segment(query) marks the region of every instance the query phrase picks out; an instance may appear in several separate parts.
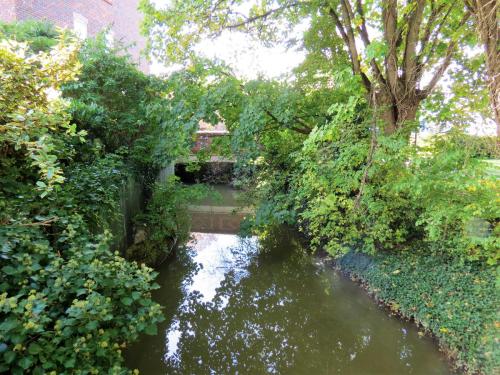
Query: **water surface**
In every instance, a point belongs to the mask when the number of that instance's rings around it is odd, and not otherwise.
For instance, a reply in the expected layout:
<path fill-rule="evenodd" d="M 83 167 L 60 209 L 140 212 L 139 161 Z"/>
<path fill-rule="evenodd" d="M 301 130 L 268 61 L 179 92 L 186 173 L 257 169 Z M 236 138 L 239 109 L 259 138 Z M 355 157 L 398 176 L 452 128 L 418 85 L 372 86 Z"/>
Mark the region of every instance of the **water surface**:
<path fill-rule="evenodd" d="M 161 325 L 157 336 L 146 336 L 128 352 L 127 364 L 132 368 L 137 368 L 144 374 L 410 374 L 449 374 L 448 366 L 431 340 L 419 337 L 414 326 L 391 317 L 370 300 L 368 296 L 353 283 L 341 277 L 306 252 L 295 234 L 287 228 L 276 229 L 260 239 L 239 237 L 219 218 L 209 225 L 195 216 L 208 214 L 198 207 L 194 215 L 195 231 L 186 250 L 179 253 L 175 259 L 161 269 L 158 281 L 161 286 L 154 298 L 166 307 L 166 321 Z M 216 209 L 210 215 L 227 215 L 226 222 L 233 224 L 241 217 Z"/>

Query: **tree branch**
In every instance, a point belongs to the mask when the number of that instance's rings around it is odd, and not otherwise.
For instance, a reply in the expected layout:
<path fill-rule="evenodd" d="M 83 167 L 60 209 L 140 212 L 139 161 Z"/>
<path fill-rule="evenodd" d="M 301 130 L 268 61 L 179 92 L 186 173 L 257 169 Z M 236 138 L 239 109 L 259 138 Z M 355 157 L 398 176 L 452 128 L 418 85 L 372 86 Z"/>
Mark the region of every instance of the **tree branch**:
<path fill-rule="evenodd" d="M 425 49 L 429 41 L 432 34 L 433 27 L 438 15 L 442 12 L 446 5 L 444 2 L 443 4 L 441 4 L 437 7 L 432 7 L 431 13 L 429 16 L 428 21 L 426 24 L 424 33 L 421 42 L 420 52 L 418 60 Z M 452 7 L 453 6 L 450 6 L 450 11 Z"/>
<path fill-rule="evenodd" d="M 303 134 L 308 135 L 311 131 L 312 129 L 308 127 L 306 128 L 307 127 L 302 128 L 293 126 L 288 126 L 278 119 L 270 110 L 266 109 L 265 108 L 265 113 L 274 120 L 277 124 L 281 124 L 285 127 L 300 133 Z"/>
<path fill-rule="evenodd" d="M 362 2 L 361 0 L 356 0 L 356 12 L 360 15 L 361 19 L 361 23 L 358 28 L 362 41 L 366 48 L 371 44 L 366 26 L 366 20 L 364 14 Z M 382 85 L 386 85 L 386 81 L 382 74 L 380 69 L 375 59 L 374 58 L 370 60 L 370 65 L 373 71 L 376 78 Z"/>
<path fill-rule="evenodd" d="M 415 10 L 412 12 L 408 22 L 408 28 L 404 53 L 403 70 L 404 83 L 411 86 L 415 85 L 417 59 L 416 50 L 421 25 L 423 17 L 423 13 L 425 6 L 425 0 L 417 0 Z"/>
<path fill-rule="evenodd" d="M 419 58 L 418 56 L 419 65 L 417 69 L 420 76 L 421 76 L 423 72 L 423 68 L 430 60 L 436 48 L 438 43 L 440 40 L 439 36 L 442 28 L 445 22 L 452 10 L 454 6 L 453 2 L 448 10 L 442 18 L 437 27 L 433 33 L 431 47 L 429 51 L 426 56 L 425 61 L 423 61 L 425 51 L 423 49 L 420 53 Z"/>
<path fill-rule="evenodd" d="M 429 95 L 432 91 L 436 85 L 439 80 L 443 75 L 450 64 L 455 48 L 458 43 L 458 39 L 450 42 L 444 59 L 429 83 L 424 89 L 420 91 L 420 96 L 422 100 Z M 471 14 L 468 10 L 461 20 L 459 24 L 458 28 L 460 28 L 464 25 Z"/>
<path fill-rule="evenodd" d="M 332 17 L 341 36 L 345 44 L 348 49 L 349 56 L 351 61 L 352 67 L 354 74 L 360 74 L 365 87 L 369 92 L 371 89 L 371 83 L 366 74 L 361 71 L 361 68 L 357 50 L 354 40 L 354 37 L 350 38 L 340 19 L 340 18 L 336 12 L 333 8 L 329 7 L 328 11 L 330 16 Z M 350 24 L 347 25 L 350 27 Z M 351 30 L 352 33 L 352 27 Z"/>
<path fill-rule="evenodd" d="M 388 47 L 387 55 L 385 60 L 386 76 L 389 86 L 389 88 L 393 96 L 397 95 L 398 70 L 397 67 L 397 43 L 398 39 L 397 22 L 397 0 L 390 0 L 383 8 L 384 36 Z"/>
<path fill-rule="evenodd" d="M 308 3 L 298 1 L 293 3 L 289 4 L 273 9 L 268 10 L 268 11 L 261 14 L 250 17 L 240 22 L 233 24 L 224 26 L 225 28 L 230 30 L 232 29 L 236 29 L 262 19 L 266 19 L 270 16 L 274 14 L 288 9 L 307 4 Z"/>

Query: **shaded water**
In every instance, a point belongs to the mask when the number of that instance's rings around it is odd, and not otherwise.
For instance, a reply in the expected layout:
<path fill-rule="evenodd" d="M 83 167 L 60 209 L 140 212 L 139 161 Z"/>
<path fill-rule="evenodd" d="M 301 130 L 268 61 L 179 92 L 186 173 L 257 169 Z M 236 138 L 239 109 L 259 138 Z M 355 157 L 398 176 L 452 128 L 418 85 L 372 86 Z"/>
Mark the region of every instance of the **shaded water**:
<path fill-rule="evenodd" d="M 208 226 L 211 232 L 207 233 L 205 220 L 194 219 L 193 238 L 186 251 L 178 254 L 177 258 L 161 269 L 158 282 L 161 286 L 154 298 L 166 307 L 166 321 L 161 325 L 157 336 L 146 336 L 136 345 L 129 350 L 127 364 L 132 368 L 137 368 L 144 374 L 418 374 L 449 374 L 447 365 L 431 341 L 426 338 L 420 338 L 414 326 L 391 317 L 377 306 L 355 285 L 324 266 L 305 251 L 292 231 L 282 228 L 272 232 L 262 239 L 244 238 L 228 233 L 238 218 L 214 208 L 210 215 L 221 216 Z M 225 188 L 226 202 L 232 203 L 232 192 Z M 198 206 L 193 215 L 205 215 Z M 205 202 L 205 210 L 211 202 Z"/>

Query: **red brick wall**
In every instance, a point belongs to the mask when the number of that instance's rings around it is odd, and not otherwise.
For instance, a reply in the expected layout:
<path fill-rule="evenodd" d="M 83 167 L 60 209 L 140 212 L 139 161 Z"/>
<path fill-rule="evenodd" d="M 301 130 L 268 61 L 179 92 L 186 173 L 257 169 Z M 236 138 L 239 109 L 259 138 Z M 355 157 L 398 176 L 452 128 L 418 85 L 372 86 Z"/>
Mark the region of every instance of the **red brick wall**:
<path fill-rule="evenodd" d="M 113 29 L 116 41 L 122 40 L 127 45 L 134 43 L 134 45 L 129 47 L 129 53 L 139 62 L 141 70 L 147 72 L 149 64 L 144 56 L 141 56 L 141 52 L 146 46 L 146 41 L 140 34 L 140 25 L 142 18 L 142 14 L 137 9 L 139 0 L 112 0 L 113 16 L 114 22 Z"/>
<path fill-rule="evenodd" d="M 112 13 L 113 15 L 112 5 L 103 0 L 16 0 L 16 12 L 18 20 L 33 19 L 47 19 L 62 27 L 73 28 L 73 12 L 79 13 L 88 19 L 88 35 L 93 36 L 104 28 L 112 24 Z"/>
<path fill-rule="evenodd" d="M 134 43 L 136 45 L 129 49 L 129 52 L 139 64 L 143 71 L 148 71 L 148 63 L 139 53 L 145 46 L 145 41 L 139 32 L 140 21 L 142 16 L 137 9 L 139 0 L 0 0 L 1 4 L 0 11 L 0 19 L 6 21 L 33 19 L 45 19 L 53 22 L 60 27 L 73 28 L 73 12 L 79 13 L 88 20 L 88 36 L 94 36 L 101 30 L 110 26 L 113 31 L 115 41 L 123 41 L 126 45 Z"/>
<path fill-rule="evenodd" d="M 15 10 L 15 6 L 16 0 L 1 0 L 0 9 L 0 20 L 6 21 L 7 22 L 11 22 L 15 20 L 16 19 L 15 14 L 16 14 Z"/>

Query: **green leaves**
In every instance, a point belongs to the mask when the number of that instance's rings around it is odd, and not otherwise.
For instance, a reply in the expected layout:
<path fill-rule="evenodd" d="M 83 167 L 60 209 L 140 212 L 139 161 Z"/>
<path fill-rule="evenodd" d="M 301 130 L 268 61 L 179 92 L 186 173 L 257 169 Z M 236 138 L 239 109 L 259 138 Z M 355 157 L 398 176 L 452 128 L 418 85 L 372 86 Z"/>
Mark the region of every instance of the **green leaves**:
<path fill-rule="evenodd" d="M 129 297 L 124 297 L 119 300 L 126 306 L 130 306 L 133 302 L 133 299 Z"/>
<path fill-rule="evenodd" d="M 144 228 L 145 241 L 133 245 L 126 250 L 127 258 L 150 265 L 157 265 L 165 260 L 174 248 L 188 239 L 190 223 L 190 218 L 187 211 L 187 206 L 200 200 L 208 194 L 209 190 L 203 185 L 186 186 L 179 182 L 178 177 L 170 175 L 165 182 L 157 182 L 153 188 L 153 195 L 147 205 L 145 212 L 138 215 L 135 219 L 139 228 Z M 148 307 L 149 299 L 145 299 L 139 292 L 134 292 L 122 299 L 122 303 L 138 303 Z"/>
<path fill-rule="evenodd" d="M 69 151 L 63 147 L 64 142 L 68 142 L 78 133 L 65 131 L 69 125 L 69 116 L 65 110 L 66 104 L 59 99 L 50 99 L 48 93 L 56 91 L 61 84 L 75 78 L 80 67 L 76 59 L 77 45 L 73 43 L 69 44 L 61 38 L 50 52 L 41 52 L 34 54 L 27 50 L 27 46 L 13 41 L 0 40 L 0 82 L 3 90 L 0 96 L 0 124 L 3 129 L 0 139 L 0 144 L 4 149 L 16 152 L 37 171 L 40 179 L 35 183 L 43 198 L 64 181 L 58 158 Z"/>
<path fill-rule="evenodd" d="M 441 255 L 429 255 L 428 249 L 419 244 L 414 244 L 407 252 L 379 252 L 369 259 L 353 252 L 340 259 L 338 263 L 342 270 L 361 280 L 378 299 L 393 308 L 397 308 L 399 314 L 416 322 L 422 330 L 433 334 L 447 351 L 454 353 L 457 367 L 466 365 L 471 373 L 477 372 L 494 373 L 497 363 L 498 346 L 496 342 L 497 300 L 496 269 L 479 263 L 464 262 L 459 259 Z"/>
<path fill-rule="evenodd" d="M 379 41 L 373 40 L 366 49 L 365 52 L 365 56 L 367 60 L 377 59 L 378 60 L 383 60 L 386 56 L 388 48 L 386 43 L 382 41 Z"/>
<path fill-rule="evenodd" d="M 184 145 L 171 150 L 157 150 L 155 146 L 162 134 L 173 131 L 172 127 L 160 132 L 161 106 L 166 103 L 162 93 L 163 83 L 143 75 L 124 58 L 100 49 L 101 61 L 91 60 L 98 55 L 94 50 L 86 56 L 84 73 L 79 81 L 74 81 L 79 68 L 76 45 L 57 44 L 51 53 L 32 54 L 26 47 L 14 43 L 0 41 L 0 126 L 3 130 L 0 135 L 0 317 L 0 372 L 19 374 L 67 373 L 77 370 L 83 373 L 109 372 L 124 373 L 121 349 L 134 340 L 145 330 L 151 333 L 162 318 L 160 306 L 151 300 L 151 291 L 157 287 L 153 282 L 155 274 L 150 268 L 129 262 L 111 250 L 109 229 L 112 223 L 120 214 L 120 190 L 133 173 L 123 164 L 129 154 L 135 155 L 137 162 L 153 171 L 165 160 L 174 156 Z M 69 100 L 49 99 L 47 89 L 56 90 L 64 83 L 80 96 L 71 105 L 74 116 L 70 125 Z M 145 153 L 139 156 L 135 143 L 139 130 L 147 141 L 140 144 Z M 152 103 L 157 104 L 154 122 L 145 107 Z M 86 132 L 77 131 L 86 125 L 91 141 L 81 144 Z M 106 148 L 112 148 L 114 141 L 120 154 L 104 154 Z M 183 139 L 186 133 L 176 130 L 175 140 Z M 107 140 L 101 130 L 109 131 Z M 107 83 L 95 83 L 104 77 Z"/>
<path fill-rule="evenodd" d="M 149 335 L 157 335 L 157 326 L 155 325 L 150 325 L 145 328 L 144 332 Z"/>
<path fill-rule="evenodd" d="M 81 245 L 74 244 L 66 250 L 64 259 L 59 258 L 55 249 L 37 244 L 35 231 L 27 236 L 20 231 L 2 229 L 1 234 L 16 245 L 16 252 L 3 268 L 11 267 L 15 272 L 4 273 L 4 283 L 0 284 L 0 313 L 4 318 L 0 325 L 0 334 L 4 340 L 1 345 L 0 363 L 5 364 L 10 372 L 18 371 L 33 372 L 38 365 L 48 370 L 62 371 L 77 366 L 79 371 L 89 371 L 93 368 L 106 370 L 121 363 L 121 354 L 117 350 L 121 344 L 135 340 L 140 332 L 154 333 L 156 323 L 162 320 L 160 307 L 149 298 L 153 285 L 153 272 L 149 268 L 132 263 L 111 252 L 104 240 L 92 243 L 87 236 Z M 38 274 L 37 283 L 23 284 L 23 280 L 33 280 L 32 265 L 28 265 L 28 261 L 44 263 L 44 268 Z M 78 290 L 83 288 L 87 291 L 75 299 Z M 25 264 L 24 268 L 13 266 Z"/>

